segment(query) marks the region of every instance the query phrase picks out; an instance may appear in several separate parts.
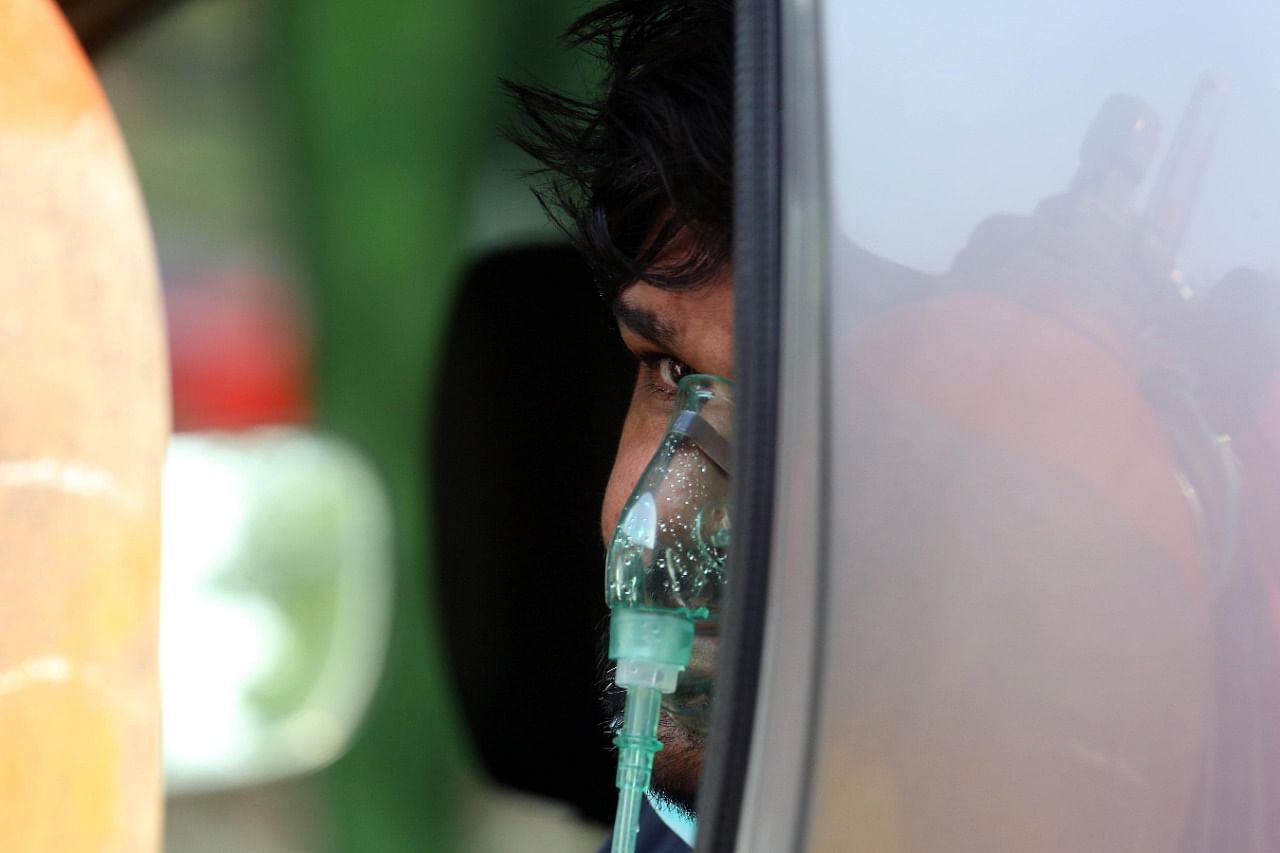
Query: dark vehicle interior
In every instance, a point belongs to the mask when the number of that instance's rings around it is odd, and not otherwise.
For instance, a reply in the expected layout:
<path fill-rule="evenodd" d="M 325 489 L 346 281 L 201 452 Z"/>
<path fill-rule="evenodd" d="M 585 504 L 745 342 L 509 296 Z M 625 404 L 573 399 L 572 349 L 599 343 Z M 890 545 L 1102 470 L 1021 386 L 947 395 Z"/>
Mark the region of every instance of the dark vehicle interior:
<path fill-rule="evenodd" d="M 635 371 L 582 260 L 566 247 L 521 247 L 482 259 L 464 276 L 453 310 L 428 429 L 436 530 L 437 599 L 449 602 L 443 613 L 444 646 L 471 741 L 486 771 L 500 784 L 573 803 L 583 814 L 603 823 L 612 819 L 614 770 L 599 693 L 607 610 L 596 579 L 602 555 L 599 508 Z M 546 754 L 528 746 L 551 739 L 556 739 Z"/>

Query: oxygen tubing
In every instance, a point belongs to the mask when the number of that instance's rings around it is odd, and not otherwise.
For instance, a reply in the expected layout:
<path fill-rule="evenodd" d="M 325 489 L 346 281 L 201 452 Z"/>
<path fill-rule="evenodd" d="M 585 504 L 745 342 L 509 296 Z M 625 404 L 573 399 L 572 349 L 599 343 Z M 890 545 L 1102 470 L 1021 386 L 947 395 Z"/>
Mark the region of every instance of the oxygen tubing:
<path fill-rule="evenodd" d="M 661 692 L 656 688 L 639 686 L 628 688 L 622 730 L 613 738 L 619 752 L 616 786 L 620 790 L 613 836 L 612 853 L 633 853 L 636 843 L 641 804 L 649 786 L 654 754 L 663 748 L 656 735 L 661 704 Z"/>
<path fill-rule="evenodd" d="M 613 609 L 610 632 L 610 657 L 616 661 L 615 681 L 627 694 L 622 725 L 614 740 L 620 752 L 616 783 L 620 793 L 611 853 L 634 853 L 641 804 L 649 787 L 654 754 L 663 748 L 657 736 L 662 695 L 675 690 L 680 672 L 688 665 L 694 638 L 694 614 L 679 610 L 620 606 Z"/>

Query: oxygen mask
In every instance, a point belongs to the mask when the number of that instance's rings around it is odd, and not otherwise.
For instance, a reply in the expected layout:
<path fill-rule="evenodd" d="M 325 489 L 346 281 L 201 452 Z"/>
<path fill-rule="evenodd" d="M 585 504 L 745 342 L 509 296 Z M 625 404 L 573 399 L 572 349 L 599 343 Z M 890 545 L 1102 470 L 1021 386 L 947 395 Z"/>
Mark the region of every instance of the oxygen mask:
<path fill-rule="evenodd" d="M 674 412 L 661 443 L 624 507 L 606 558 L 605 594 L 611 610 L 610 656 L 616 663 L 615 681 L 627 694 L 623 725 L 615 739 L 619 752 L 619 808 L 614 832 L 613 853 L 630 853 L 634 846 L 641 798 L 649 786 L 653 756 L 662 746 L 656 735 L 663 694 L 672 693 L 691 656 L 696 623 L 713 624 L 718 617 L 730 531 L 729 487 L 731 464 L 732 385 L 726 380 L 709 375 L 690 375 L 677 386 Z"/>

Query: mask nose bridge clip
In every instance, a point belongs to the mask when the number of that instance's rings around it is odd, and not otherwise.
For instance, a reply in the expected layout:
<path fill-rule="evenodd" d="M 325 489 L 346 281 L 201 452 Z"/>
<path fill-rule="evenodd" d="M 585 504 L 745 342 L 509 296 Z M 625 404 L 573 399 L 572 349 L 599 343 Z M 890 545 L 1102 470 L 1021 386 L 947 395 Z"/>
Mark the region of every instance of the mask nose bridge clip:
<path fill-rule="evenodd" d="M 674 417 L 669 428 L 669 432 L 676 433 L 686 437 L 696 444 L 705 455 L 728 476 L 732 477 L 731 448 L 728 440 L 699 413 L 688 410 L 682 410 Z"/>

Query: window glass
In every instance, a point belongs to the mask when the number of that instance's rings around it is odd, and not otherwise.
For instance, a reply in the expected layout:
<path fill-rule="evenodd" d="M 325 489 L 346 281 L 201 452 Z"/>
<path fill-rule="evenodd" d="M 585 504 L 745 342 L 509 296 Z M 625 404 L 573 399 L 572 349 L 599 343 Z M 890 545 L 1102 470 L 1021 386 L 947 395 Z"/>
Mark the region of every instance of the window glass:
<path fill-rule="evenodd" d="M 1049 3 L 854 4 L 818 3 L 829 207 L 826 350 L 827 514 L 818 610 L 820 684 L 807 838 L 810 849 L 1079 851 L 1268 850 L 1280 843 L 1280 742 L 1273 727 L 1280 691 L 1280 552 L 1272 529 L 1280 507 L 1280 295 L 1280 61 L 1273 50 L 1280 18 L 1276 4 Z"/>

